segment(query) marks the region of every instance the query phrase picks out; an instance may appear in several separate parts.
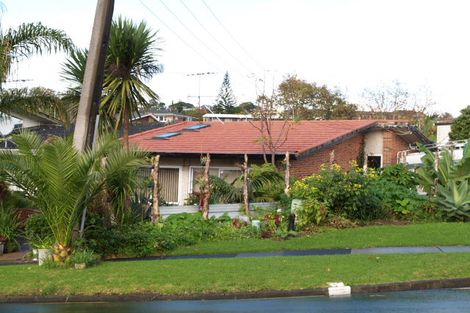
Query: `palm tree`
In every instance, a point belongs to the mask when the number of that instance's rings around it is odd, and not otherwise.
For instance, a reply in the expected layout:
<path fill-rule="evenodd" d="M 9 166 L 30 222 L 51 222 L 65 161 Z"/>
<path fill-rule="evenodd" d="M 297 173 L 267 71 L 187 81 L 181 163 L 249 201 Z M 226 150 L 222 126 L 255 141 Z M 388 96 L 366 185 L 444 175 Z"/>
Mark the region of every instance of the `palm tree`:
<path fill-rule="evenodd" d="M 0 89 L 10 73 L 11 65 L 14 61 L 18 61 L 24 58 L 28 58 L 32 55 L 54 52 L 61 50 L 70 50 L 73 46 L 72 41 L 63 31 L 47 27 L 39 23 L 25 23 L 14 29 L 8 29 L 4 32 L 0 30 Z"/>
<path fill-rule="evenodd" d="M 73 112 L 69 112 L 69 107 L 64 98 L 53 90 L 41 87 L 35 87 L 30 89 L 26 88 L 13 88 L 0 91 L 0 120 L 13 113 L 25 114 L 30 113 L 41 113 L 60 121 L 67 125 L 71 124 Z"/>
<path fill-rule="evenodd" d="M 95 149 L 78 154 L 70 139 L 57 138 L 51 141 L 44 141 L 36 134 L 27 132 L 13 136 L 18 148 L 18 152 L 0 151 L 0 176 L 4 178 L 6 182 L 21 189 L 32 202 L 44 215 L 53 234 L 55 242 L 55 249 L 54 260 L 64 262 L 71 253 L 73 228 L 77 225 L 80 213 L 99 193 L 104 188 L 110 189 L 121 199 L 125 198 L 125 194 L 134 187 L 136 172 L 145 162 L 145 153 L 135 149 L 125 150 L 117 139 L 106 137 L 102 137 Z"/>
<path fill-rule="evenodd" d="M 123 127 L 123 139 L 125 147 L 128 147 L 128 139 L 129 127 L 132 117 L 138 114 L 139 109 L 149 107 L 152 100 L 157 101 L 159 96 L 144 82 L 163 70 L 155 57 L 155 52 L 158 51 L 156 33 L 151 31 L 143 21 L 136 25 L 130 20 L 119 17 L 112 24 L 105 69 L 105 74 L 103 86 L 103 95 L 100 110 L 100 121 L 112 126 L 116 132 Z M 82 83 L 87 54 L 87 50 L 75 50 L 64 65 L 64 77 L 75 85 L 70 90 L 71 94 L 79 95 Z"/>

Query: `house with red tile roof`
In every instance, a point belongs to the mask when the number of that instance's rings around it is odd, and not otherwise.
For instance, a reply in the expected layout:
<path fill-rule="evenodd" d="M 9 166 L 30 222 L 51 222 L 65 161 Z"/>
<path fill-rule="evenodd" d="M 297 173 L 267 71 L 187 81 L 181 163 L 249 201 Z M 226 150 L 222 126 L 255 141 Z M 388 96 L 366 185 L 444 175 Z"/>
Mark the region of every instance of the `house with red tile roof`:
<path fill-rule="evenodd" d="M 271 121 L 270 131 L 272 140 L 278 142 L 273 152 L 262 143 L 266 141 L 266 136 L 260 131 L 261 121 L 218 122 L 185 122 L 138 133 L 129 137 L 129 142 L 151 153 L 160 155 L 160 176 L 162 180 L 162 195 L 167 202 L 183 204 L 186 198 L 197 188 L 196 179 L 204 171 L 200 159 L 208 153 L 211 155 L 211 174 L 232 181 L 241 174 L 240 166 L 246 153 L 251 164 L 261 164 L 273 154 L 276 162 L 282 161 L 289 152 L 292 176 L 301 178 L 317 172 L 322 164 L 334 162 L 347 169 L 353 160 L 375 168 L 397 163 L 397 152 L 407 149 L 418 142 L 426 144 L 431 142 L 415 128 L 404 121 L 346 120 L 324 120 L 288 122 L 278 120 Z"/>

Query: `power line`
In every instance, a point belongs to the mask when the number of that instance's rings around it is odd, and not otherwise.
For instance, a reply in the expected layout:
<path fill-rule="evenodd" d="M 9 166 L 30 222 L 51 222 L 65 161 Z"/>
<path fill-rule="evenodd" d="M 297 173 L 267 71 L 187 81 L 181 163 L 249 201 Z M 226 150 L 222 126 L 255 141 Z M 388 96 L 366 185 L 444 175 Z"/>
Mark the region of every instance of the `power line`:
<path fill-rule="evenodd" d="M 156 15 L 154 11 L 149 8 L 143 1 L 144 0 L 139 0 L 139 1 L 149 12 L 152 15 L 162 24 L 176 37 L 194 52 L 210 65 L 213 66 L 219 70 L 222 70 L 218 66 L 214 64 L 210 61 L 193 47 L 188 43 L 180 36 L 157 15 Z"/>
<path fill-rule="evenodd" d="M 226 62 L 221 56 L 210 47 L 202 40 L 188 27 L 186 25 L 171 9 L 167 6 L 163 0 L 159 0 L 162 5 L 168 10 L 184 28 L 198 41 L 208 50 L 214 54 L 217 57 L 225 64 Z M 242 76 L 244 74 L 240 72 L 239 72 Z M 238 71 L 235 67 L 234 70 Z"/>
<path fill-rule="evenodd" d="M 227 49 L 200 21 L 189 7 L 185 4 L 183 0 L 180 0 L 181 3 L 196 21 L 207 34 L 229 55 L 243 67 L 249 71 L 247 72 L 252 72 L 250 68 L 246 66 Z"/>
<path fill-rule="evenodd" d="M 232 39 L 244 52 L 257 66 L 264 70 L 264 67 L 252 57 L 250 53 L 246 50 L 228 29 L 228 28 L 224 26 L 224 25 L 212 10 L 208 5 L 205 0 L 201 0 L 202 2 L 212 15 L 217 21 L 220 25 L 225 31 Z"/>

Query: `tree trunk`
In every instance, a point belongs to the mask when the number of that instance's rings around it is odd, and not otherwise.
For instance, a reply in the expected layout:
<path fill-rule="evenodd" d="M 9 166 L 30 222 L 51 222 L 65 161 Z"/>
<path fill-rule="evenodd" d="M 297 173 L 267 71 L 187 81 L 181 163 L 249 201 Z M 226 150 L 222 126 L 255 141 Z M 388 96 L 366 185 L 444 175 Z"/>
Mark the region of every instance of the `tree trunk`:
<path fill-rule="evenodd" d="M 123 140 L 125 149 L 128 150 L 129 148 L 129 131 L 130 119 L 131 117 L 129 113 L 129 109 L 127 105 L 124 107 L 123 118 L 124 118 L 123 125 Z"/>
<path fill-rule="evenodd" d="M 286 152 L 285 161 L 285 187 L 284 192 L 287 196 L 289 194 L 290 186 L 290 156 L 289 152 Z"/>
<path fill-rule="evenodd" d="M 151 174 L 153 181 L 154 185 L 153 186 L 153 197 L 151 217 L 153 223 L 156 223 L 160 221 L 161 213 L 160 215 L 159 198 L 159 194 L 160 188 L 159 179 L 160 159 L 160 155 L 158 155 L 152 158 L 152 162 L 153 166 Z"/>
<path fill-rule="evenodd" d="M 245 214 L 248 215 L 250 214 L 249 192 L 249 182 L 248 173 L 249 169 L 248 164 L 248 155 L 246 154 L 244 155 L 243 172 L 243 195 L 245 211 Z"/>
<path fill-rule="evenodd" d="M 207 154 L 205 162 L 205 167 L 203 179 L 204 183 L 203 185 L 202 206 L 202 210 L 204 220 L 209 218 L 209 202 L 211 194 L 210 187 L 210 180 L 209 176 L 210 164 L 210 154 Z"/>

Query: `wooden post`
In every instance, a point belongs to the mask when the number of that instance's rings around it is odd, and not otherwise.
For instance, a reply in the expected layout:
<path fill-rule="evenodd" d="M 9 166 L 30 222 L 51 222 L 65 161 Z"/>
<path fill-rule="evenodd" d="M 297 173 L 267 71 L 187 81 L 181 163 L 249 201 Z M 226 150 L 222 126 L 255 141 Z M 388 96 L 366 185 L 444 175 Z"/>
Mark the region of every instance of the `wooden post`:
<path fill-rule="evenodd" d="M 242 167 L 243 171 L 243 197 L 244 201 L 245 213 L 248 216 L 250 213 L 249 192 L 249 181 L 248 174 L 249 170 L 248 163 L 248 156 L 246 153 L 244 156 L 244 162 Z"/>
<path fill-rule="evenodd" d="M 210 185 L 210 179 L 209 175 L 210 165 L 210 156 L 209 152 L 206 156 L 205 161 L 205 167 L 203 179 L 204 183 L 203 182 L 202 206 L 202 210 L 204 220 L 209 218 L 209 203 L 211 194 Z"/>
<path fill-rule="evenodd" d="M 290 186 L 290 156 L 289 152 L 286 152 L 285 159 L 285 187 L 284 192 L 287 196 L 289 194 Z"/>
<path fill-rule="evenodd" d="M 330 168 L 335 162 L 335 150 L 332 150 L 330 153 L 329 158 L 329 162 Z"/>
<path fill-rule="evenodd" d="M 156 155 L 156 156 L 152 158 L 152 163 L 153 167 L 151 173 L 151 174 L 153 181 L 153 187 L 152 206 L 151 219 L 153 223 L 158 223 L 161 217 L 159 203 L 159 194 L 160 188 L 159 179 L 160 159 L 160 155 Z"/>

